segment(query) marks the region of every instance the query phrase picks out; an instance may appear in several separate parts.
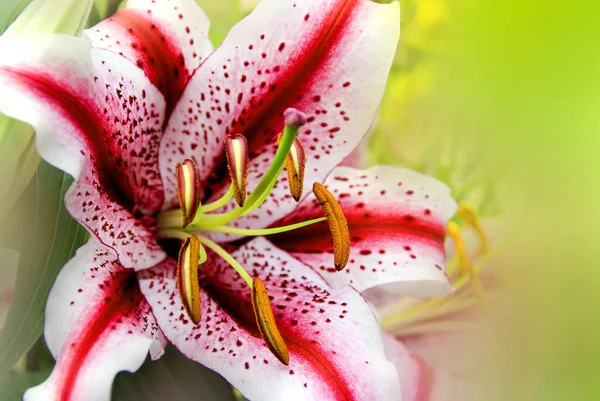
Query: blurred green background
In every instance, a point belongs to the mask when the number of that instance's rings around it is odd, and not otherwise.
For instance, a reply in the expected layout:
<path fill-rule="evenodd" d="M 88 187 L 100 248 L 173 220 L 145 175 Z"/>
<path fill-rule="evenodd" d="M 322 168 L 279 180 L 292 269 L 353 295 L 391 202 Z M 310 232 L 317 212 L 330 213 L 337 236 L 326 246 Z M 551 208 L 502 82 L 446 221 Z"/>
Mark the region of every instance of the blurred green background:
<path fill-rule="evenodd" d="M 438 177 L 452 186 L 455 196 L 477 206 L 484 217 L 519 220 L 518 230 L 494 261 L 511 285 L 504 291 L 502 302 L 489 310 L 495 319 L 485 355 L 489 360 L 479 379 L 485 390 L 482 400 L 600 400 L 600 321 L 599 214 L 598 210 L 600 131 L 600 50 L 600 6 L 594 1 L 565 2 L 533 0 L 402 0 L 402 38 L 377 122 L 368 140 L 365 164 L 383 163 L 410 167 Z M 252 1 L 228 0 L 198 0 L 212 20 L 211 37 L 216 45 L 223 39 L 229 28 L 253 7 Z M 28 2 L 0 0 L 0 28 L 9 20 L 14 6 Z M 92 14 L 96 20 L 104 9 L 115 9 L 117 2 L 97 2 L 104 4 Z"/>

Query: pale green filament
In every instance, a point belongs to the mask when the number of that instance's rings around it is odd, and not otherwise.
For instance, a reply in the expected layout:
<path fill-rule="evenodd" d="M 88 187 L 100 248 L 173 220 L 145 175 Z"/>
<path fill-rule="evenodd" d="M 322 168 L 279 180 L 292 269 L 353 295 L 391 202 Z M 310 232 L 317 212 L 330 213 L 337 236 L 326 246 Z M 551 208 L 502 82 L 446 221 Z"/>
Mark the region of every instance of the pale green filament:
<path fill-rule="evenodd" d="M 233 183 L 224 195 L 216 201 L 202 206 L 198 211 L 194 219 L 190 225 L 191 226 L 197 225 L 200 221 L 211 215 L 205 215 L 205 213 L 213 211 L 225 205 L 233 197 L 234 191 Z M 164 228 L 171 228 L 175 229 L 181 227 L 182 213 L 180 209 L 175 209 L 173 210 L 165 211 L 160 214 L 157 219 L 157 226 Z"/>
<path fill-rule="evenodd" d="M 220 246 L 205 236 L 197 235 L 197 237 L 201 243 L 219 255 L 224 260 L 234 268 L 247 283 L 252 288 L 252 279 L 242 266 L 226 251 Z M 162 229 L 158 231 L 158 235 L 164 238 L 170 238 L 179 239 L 185 241 L 189 235 L 186 231 L 171 229 Z M 200 252 L 199 264 L 204 263 L 207 259 L 207 254 L 205 249 L 201 245 Z"/>
<path fill-rule="evenodd" d="M 211 203 L 207 204 L 202 207 L 202 212 L 204 213 L 213 211 L 225 205 L 232 198 L 235 191 L 234 188 L 233 183 L 229 188 L 227 192 L 219 199 Z M 195 221 L 200 219 L 196 218 Z"/>
<path fill-rule="evenodd" d="M 199 252 L 199 256 L 198 265 L 200 265 L 206 262 L 208 258 L 207 253 L 204 247 L 200 244 Z"/>
<path fill-rule="evenodd" d="M 209 229 L 212 231 L 219 232 L 237 235 L 250 236 L 261 236 L 277 234 L 287 232 L 308 226 L 317 223 L 321 222 L 326 220 L 326 217 L 322 217 L 286 226 L 263 229 L 247 229 L 232 227 L 224 226 L 220 226 Z"/>
<path fill-rule="evenodd" d="M 158 236 L 162 238 L 169 238 L 178 239 L 184 241 L 190 236 L 190 234 L 180 229 L 172 229 L 164 228 L 159 230 L 158 231 Z"/>
<path fill-rule="evenodd" d="M 156 222 L 157 226 L 166 229 L 170 228 L 175 229 L 182 227 L 182 212 L 179 208 L 176 209 L 165 211 L 161 213 L 157 216 L 157 220 Z M 197 217 L 201 213 L 197 213 Z"/>
<path fill-rule="evenodd" d="M 232 266 L 236 271 L 247 283 L 252 288 L 252 279 L 239 262 L 238 262 L 226 251 L 216 243 L 204 236 L 198 235 L 198 238 L 200 242 L 216 253 L 224 260 Z"/>

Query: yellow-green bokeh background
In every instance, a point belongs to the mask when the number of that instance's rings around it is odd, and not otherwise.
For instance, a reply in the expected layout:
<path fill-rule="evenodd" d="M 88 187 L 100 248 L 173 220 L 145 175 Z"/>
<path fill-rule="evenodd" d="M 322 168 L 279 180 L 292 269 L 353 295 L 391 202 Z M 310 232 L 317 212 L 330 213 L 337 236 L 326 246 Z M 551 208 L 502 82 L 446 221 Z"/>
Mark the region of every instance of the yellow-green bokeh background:
<path fill-rule="evenodd" d="M 502 207 L 507 211 L 517 204 L 525 205 L 525 218 L 521 220 L 517 236 L 498 258 L 495 265 L 505 268 L 514 288 L 505 295 L 504 308 L 497 312 L 494 336 L 489 339 L 490 360 L 484 382 L 489 391 L 482 400 L 599 400 L 600 324 L 598 307 L 600 299 L 598 182 L 600 139 L 600 54 L 597 48 L 600 37 L 600 6 L 594 2 L 578 2 L 497 0 L 475 1 L 446 1 L 447 19 L 440 28 L 439 45 L 441 57 L 430 54 L 435 84 L 424 100 L 412 102 L 396 112 L 404 115 L 404 122 L 387 127 L 397 144 L 411 143 L 418 134 L 413 131 L 421 124 L 430 132 L 451 137 L 469 151 L 476 168 L 484 169 L 492 179 L 503 179 L 507 188 Z M 420 1 L 423 6 L 440 1 Z"/>

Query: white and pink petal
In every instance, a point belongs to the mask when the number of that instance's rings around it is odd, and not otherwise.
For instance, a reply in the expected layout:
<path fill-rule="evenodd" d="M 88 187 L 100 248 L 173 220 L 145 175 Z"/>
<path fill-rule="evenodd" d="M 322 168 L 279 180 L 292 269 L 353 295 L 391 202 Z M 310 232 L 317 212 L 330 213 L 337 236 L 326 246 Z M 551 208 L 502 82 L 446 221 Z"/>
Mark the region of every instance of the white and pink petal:
<path fill-rule="evenodd" d="M 277 134 L 282 132 L 284 121 L 282 114 L 287 107 L 294 107 L 309 116 L 298 137 L 303 144 L 307 159 L 305 182 L 321 181 L 356 147 L 371 125 L 380 101 L 399 36 L 399 3 L 377 4 L 368 0 L 316 0 L 296 1 L 264 0 L 252 13 L 233 28 L 223 43 L 194 73 L 168 125 L 161 146 L 161 169 L 165 182 L 167 208 L 176 204 L 176 186 L 173 177 L 173 167 L 177 161 L 190 157 L 205 168 L 202 178 L 205 182 L 223 161 L 223 138 L 230 133 L 242 133 L 247 137 L 250 145 L 249 190 L 254 188 L 268 167 L 276 150 Z M 283 173 L 272 194 L 260 209 L 237 220 L 234 225 L 242 227 L 258 227 L 270 224 L 282 217 L 297 205 L 288 192 L 287 178 Z M 228 183 L 222 181 L 211 190 L 218 196 L 227 190 Z"/>
<path fill-rule="evenodd" d="M 381 286 L 388 290 L 404 295 L 423 297 L 445 295 L 453 291 L 444 272 L 446 260 L 444 245 L 446 233 L 446 224 L 456 210 L 456 202 L 450 197 L 450 188 L 435 179 L 410 170 L 384 166 L 376 166 L 366 170 L 343 167 L 336 168 L 324 183 L 340 203 L 348 222 L 351 240 L 350 260 L 344 271 L 338 273 L 333 266 L 333 244 L 327 224 L 323 223 L 274 237 L 273 242 L 322 274 L 328 283 L 336 288 L 350 284 L 362 292 L 372 287 Z M 306 198 L 295 211 L 274 226 L 307 220 L 322 216 L 322 210 L 315 198 Z"/>
<path fill-rule="evenodd" d="M 289 366 L 285 366 L 270 352 L 259 334 L 251 304 L 249 286 L 228 266 L 211 254 L 208 262 L 203 265 L 200 279 L 202 314 L 201 323 L 196 326 L 189 320 L 177 293 L 173 267 L 146 270 L 138 273 L 141 289 L 150 304 L 167 338 L 188 357 L 218 372 L 249 399 L 264 400 L 294 399 L 299 400 L 332 400 L 345 399 L 376 400 L 400 398 L 400 391 L 395 369 L 385 358 L 381 336 L 375 316 L 358 292 L 349 287 L 332 292 L 319 275 L 263 238 L 257 238 L 242 246 L 231 254 L 245 266 L 252 276 L 261 278 L 267 287 L 278 327 L 287 345 L 290 357 Z"/>
<path fill-rule="evenodd" d="M 149 352 L 152 359 L 157 359 L 163 354 L 166 341 L 151 311 L 150 307 L 140 292 L 135 275 L 131 270 L 123 268 L 107 248 L 93 239 L 78 250 L 76 256 L 67 263 L 61 271 L 50 293 L 45 314 L 45 339 L 52 354 L 57 360 L 53 372 L 45 382 L 27 391 L 24 398 L 27 401 L 49 400 L 66 401 L 73 400 L 110 401 L 112 381 L 119 371 L 134 372 L 141 366 Z"/>
<path fill-rule="evenodd" d="M 208 37 L 210 23 L 206 15 L 194 0 L 128 0 L 125 8 L 84 32 L 92 40 L 93 46 L 119 53 L 138 66 L 165 97 L 169 111 L 175 106 L 191 74 L 210 53 L 214 49 Z"/>
<path fill-rule="evenodd" d="M 0 38 L 0 112 L 31 124 L 36 132 L 37 150 L 46 161 L 72 175 L 77 180 L 66 195 L 66 205 L 69 213 L 118 254 L 121 262 L 125 267 L 144 268 L 152 266 L 164 259 L 165 255 L 155 242 L 154 235 L 144 222 L 134 217 L 135 212 L 147 213 L 157 211 L 162 204 L 163 196 L 157 151 L 164 120 L 165 103 L 163 97 L 138 68 L 125 59 L 111 52 L 91 48 L 88 40 L 63 35 L 40 34 L 9 38 Z"/>

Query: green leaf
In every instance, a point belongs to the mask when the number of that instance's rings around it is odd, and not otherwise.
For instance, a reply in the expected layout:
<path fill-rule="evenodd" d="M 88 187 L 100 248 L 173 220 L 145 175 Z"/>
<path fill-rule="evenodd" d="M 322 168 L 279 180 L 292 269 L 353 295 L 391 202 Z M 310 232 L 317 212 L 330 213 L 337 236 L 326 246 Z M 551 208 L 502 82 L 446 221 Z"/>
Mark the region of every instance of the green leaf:
<path fill-rule="evenodd" d="M 169 347 L 163 357 L 157 361 L 147 360 L 140 370 L 132 374 L 125 372 L 119 374 L 114 382 L 112 401 L 129 401 L 133 400 L 156 401 L 172 400 L 183 401 L 236 401 L 231 387 L 226 380 L 216 373 L 197 363 L 188 359 L 173 347 Z"/>
<path fill-rule="evenodd" d="M 43 316 L 46 300 L 51 287 L 60 269 L 72 256 L 77 248 L 83 244 L 87 238 L 87 232 L 75 221 L 70 216 L 65 209 L 63 200 L 65 192 L 73 181 L 71 177 L 42 161 L 35 176 L 18 204 L 12 211 L 3 232 L 2 245 L 16 250 L 20 253 L 19 268 L 14 296 L 4 327 L 0 336 L 0 374 L 11 369 L 33 345 L 42 333 L 43 327 Z"/>
<path fill-rule="evenodd" d="M 2 401 L 22 401 L 24 392 L 29 388 L 35 386 L 46 380 L 51 371 L 49 370 L 42 370 L 44 371 L 30 372 L 26 372 L 22 374 L 19 374 L 15 372 L 11 372 L 0 374 L 0 394 Z"/>
<path fill-rule="evenodd" d="M 3 33 L 8 27 L 27 6 L 33 0 L 2 0 L 0 3 L 0 33 Z"/>

